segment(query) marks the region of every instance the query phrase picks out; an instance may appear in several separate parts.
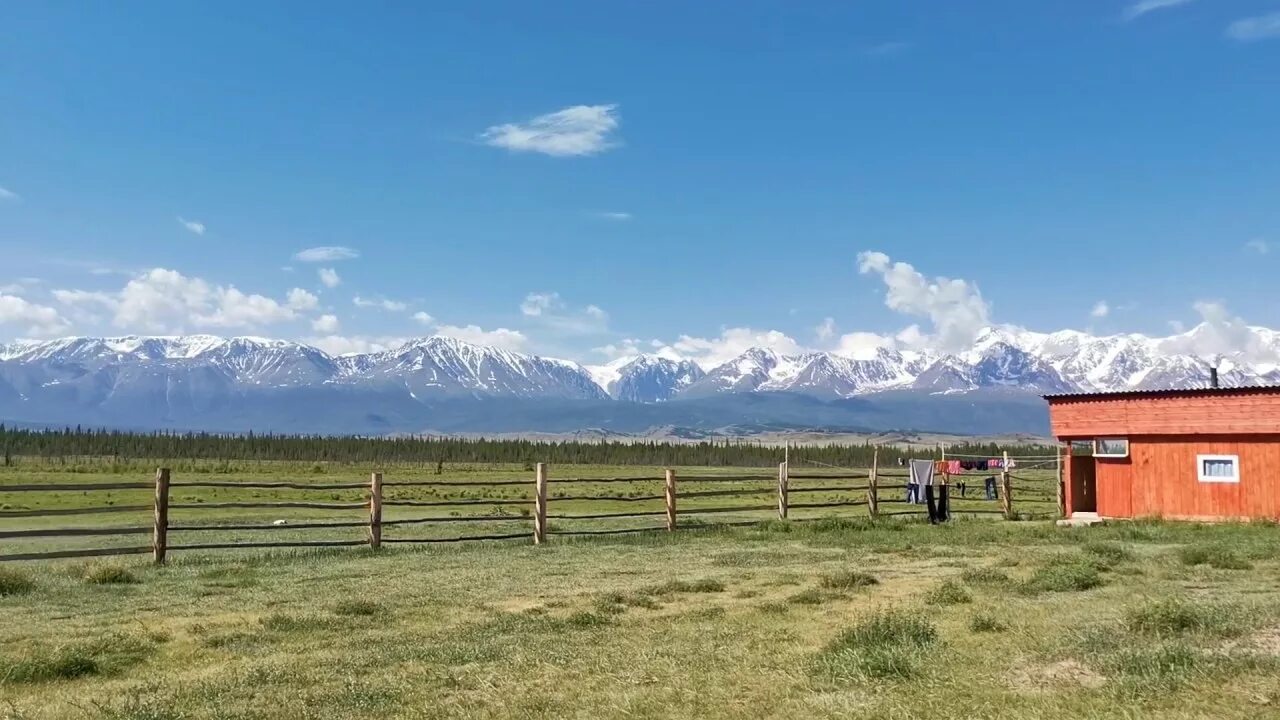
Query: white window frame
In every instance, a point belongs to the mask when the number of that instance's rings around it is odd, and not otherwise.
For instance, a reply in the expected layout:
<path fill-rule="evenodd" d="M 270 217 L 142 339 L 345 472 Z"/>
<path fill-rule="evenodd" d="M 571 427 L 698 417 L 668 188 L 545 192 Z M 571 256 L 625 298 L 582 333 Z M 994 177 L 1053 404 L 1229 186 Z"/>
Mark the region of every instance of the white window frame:
<path fill-rule="evenodd" d="M 1128 437 L 1099 437 L 1094 439 L 1093 448 L 1093 457 L 1108 458 L 1125 458 L 1129 457 L 1130 449 L 1130 443 Z M 1100 444 L 1105 441 L 1124 441 L 1124 453 L 1102 453 L 1099 448 Z"/>
<path fill-rule="evenodd" d="M 1240 480 L 1240 462 L 1239 455 L 1205 454 L 1197 454 L 1197 479 L 1202 483 L 1227 483 L 1238 484 Z M 1235 471 L 1233 476 L 1205 476 L 1204 471 L 1205 461 L 1230 461 Z"/>

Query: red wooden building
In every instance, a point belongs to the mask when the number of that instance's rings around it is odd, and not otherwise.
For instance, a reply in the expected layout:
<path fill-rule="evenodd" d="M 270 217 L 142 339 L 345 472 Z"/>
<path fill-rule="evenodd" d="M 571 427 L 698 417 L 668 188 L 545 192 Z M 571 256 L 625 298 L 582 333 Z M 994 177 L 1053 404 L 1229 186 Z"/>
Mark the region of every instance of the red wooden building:
<path fill-rule="evenodd" d="M 1093 456 L 1068 453 L 1063 472 L 1066 516 L 1116 518 L 1156 517 L 1195 520 L 1280 519 L 1280 387 L 1268 388 L 1215 388 L 1048 396 L 1052 433 L 1063 443 L 1089 443 Z"/>

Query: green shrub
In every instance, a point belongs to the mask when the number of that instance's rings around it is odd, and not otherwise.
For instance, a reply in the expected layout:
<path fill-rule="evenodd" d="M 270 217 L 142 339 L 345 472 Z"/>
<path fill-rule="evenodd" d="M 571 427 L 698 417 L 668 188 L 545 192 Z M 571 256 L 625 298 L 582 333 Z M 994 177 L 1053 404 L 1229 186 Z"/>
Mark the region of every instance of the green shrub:
<path fill-rule="evenodd" d="M 1176 636 L 1192 633 L 1202 633 L 1221 637 L 1238 636 L 1250 629 L 1252 614 L 1238 606 L 1208 603 L 1196 603 L 1177 598 L 1166 598 L 1132 609 L 1126 615 L 1126 627 L 1133 632 L 1160 637 Z"/>
<path fill-rule="evenodd" d="M 1037 569 L 1021 588 L 1026 592 L 1032 593 L 1041 592 L 1061 592 L 1084 591 L 1102 586 L 1106 582 L 1097 569 L 1089 564 L 1054 564 Z"/>
<path fill-rule="evenodd" d="M 1082 548 L 1083 552 L 1103 562 L 1110 567 L 1125 562 L 1131 561 L 1135 558 L 1133 552 L 1125 546 L 1112 542 L 1089 542 Z"/>
<path fill-rule="evenodd" d="M 964 604 L 972 602 L 972 597 L 963 587 L 954 581 L 948 580 L 929 591 L 925 596 L 925 602 L 930 605 L 944 606 L 949 605 Z"/>
<path fill-rule="evenodd" d="M 926 652 L 939 642 L 935 626 L 918 613 L 897 611 L 880 611 L 862 620 L 852 628 L 840 634 L 819 653 L 816 662 L 817 673 L 836 680 L 890 678 L 909 678 L 917 673 Z"/>
<path fill-rule="evenodd" d="M 827 589 L 838 590 L 853 590 L 873 586 L 879 583 L 878 579 L 868 573 L 857 571 L 844 571 L 836 573 L 825 575 L 820 579 L 820 586 Z"/>
<path fill-rule="evenodd" d="M 71 679 L 92 675 L 109 675 L 142 661 L 153 650 L 154 638 L 140 638 L 130 635 L 113 634 L 91 641 L 53 647 L 36 647 L 19 658 L 0 657 L 0 682 L 31 683 Z"/>
<path fill-rule="evenodd" d="M 725 591 L 725 585 L 718 580 L 707 578 L 694 581 L 687 581 L 677 580 L 668 582 L 662 585 L 651 587 L 643 590 L 641 594 L 654 595 L 663 595 L 681 593 L 716 593 Z"/>
<path fill-rule="evenodd" d="M 93 584 L 136 584 L 141 581 L 130 571 L 122 566 L 114 565 L 97 565 L 87 569 L 84 576 L 84 581 Z"/>
<path fill-rule="evenodd" d="M 986 633 L 1001 632 L 1007 629 L 1007 625 L 992 614 L 987 612 L 977 612 L 970 619 L 969 626 L 970 630 L 976 633 Z"/>
<path fill-rule="evenodd" d="M 35 582 L 25 573 L 15 568 L 0 568 L 0 597 L 30 593 L 35 587 Z"/>
<path fill-rule="evenodd" d="M 992 568 L 972 568 L 964 571 L 961 575 L 962 581 L 969 585 L 990 586 L 1007 585 L 1010 581 L 1009 575 L 999 570 Z"/>
<path fill-rule="evenodd" d="M 817 589 L 808 589 L 787 598 L 787 602 L 792 604 L 813 605 L 821 604 L 830 599 L 829 595 Z"/>
<path fill-rule="evenodd" d="M 1252 568 L 1252 564 L 1229 547 L 1218 545 L 1196 545 L 1192 546 L 1185 546 L 1179 550 L 1179 558 L 1184 565 L 1195 566 L 1206 564 L 1216 569 L 1231 570 L 1246 570 Z"/>

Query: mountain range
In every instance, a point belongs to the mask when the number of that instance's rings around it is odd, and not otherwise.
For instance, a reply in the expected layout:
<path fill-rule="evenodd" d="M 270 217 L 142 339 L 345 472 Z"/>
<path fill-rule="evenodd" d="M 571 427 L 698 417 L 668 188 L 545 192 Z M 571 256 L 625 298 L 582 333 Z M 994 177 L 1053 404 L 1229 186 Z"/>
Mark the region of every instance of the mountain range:
<path fill-rule="evenodd" d="M 987 328 L 961 353 L 932 353 L 876 347 L 853 358 L 819 351 L 785 356 L 765 348 L 751 348 L 727 362 L 706 369 L 689 360 L 643 355 L 594 366 L 481 346 L 440 336 L 412 340 L 394 350 L 334 357 L 303 343 L 252 337 L 222 338 L 204 335 L 169 337 L 71 338 L 0 346 L 0 419 L 30 424 L 214 430 L 339 433 L 571 431 L 592 428 L 634 433 L 664 426 L 696 433 L 799 429 L 867 430 L 910 429 L 973 433 L 1042 432 L 1048 422 L 1039 394 L 1198 386 L 1207 383 L 1209 362 L 1188 351 L 1216 329 L 1204 325 L 1166 339 L 1134 335 L 1095 336 L 1080 332 L 1036 333 L 1005 328 Z M 1219 361 L 1224 385 L 1280 383 L 1280 332 L 1249 327 L 1245 352 L 1227 354 Z"/>

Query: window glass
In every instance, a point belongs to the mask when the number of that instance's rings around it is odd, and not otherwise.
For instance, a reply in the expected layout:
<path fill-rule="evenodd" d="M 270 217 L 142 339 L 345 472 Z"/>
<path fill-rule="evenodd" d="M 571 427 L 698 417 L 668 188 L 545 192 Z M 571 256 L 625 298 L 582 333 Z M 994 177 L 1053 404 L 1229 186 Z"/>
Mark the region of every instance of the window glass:
<path fill-rule="evenodd" d="M 1129 454 L 1129 443 L 1127 438 L 1097 438 L 1095 441 L 1094 455 L 1102 457 L 1127 457 Z"/>

